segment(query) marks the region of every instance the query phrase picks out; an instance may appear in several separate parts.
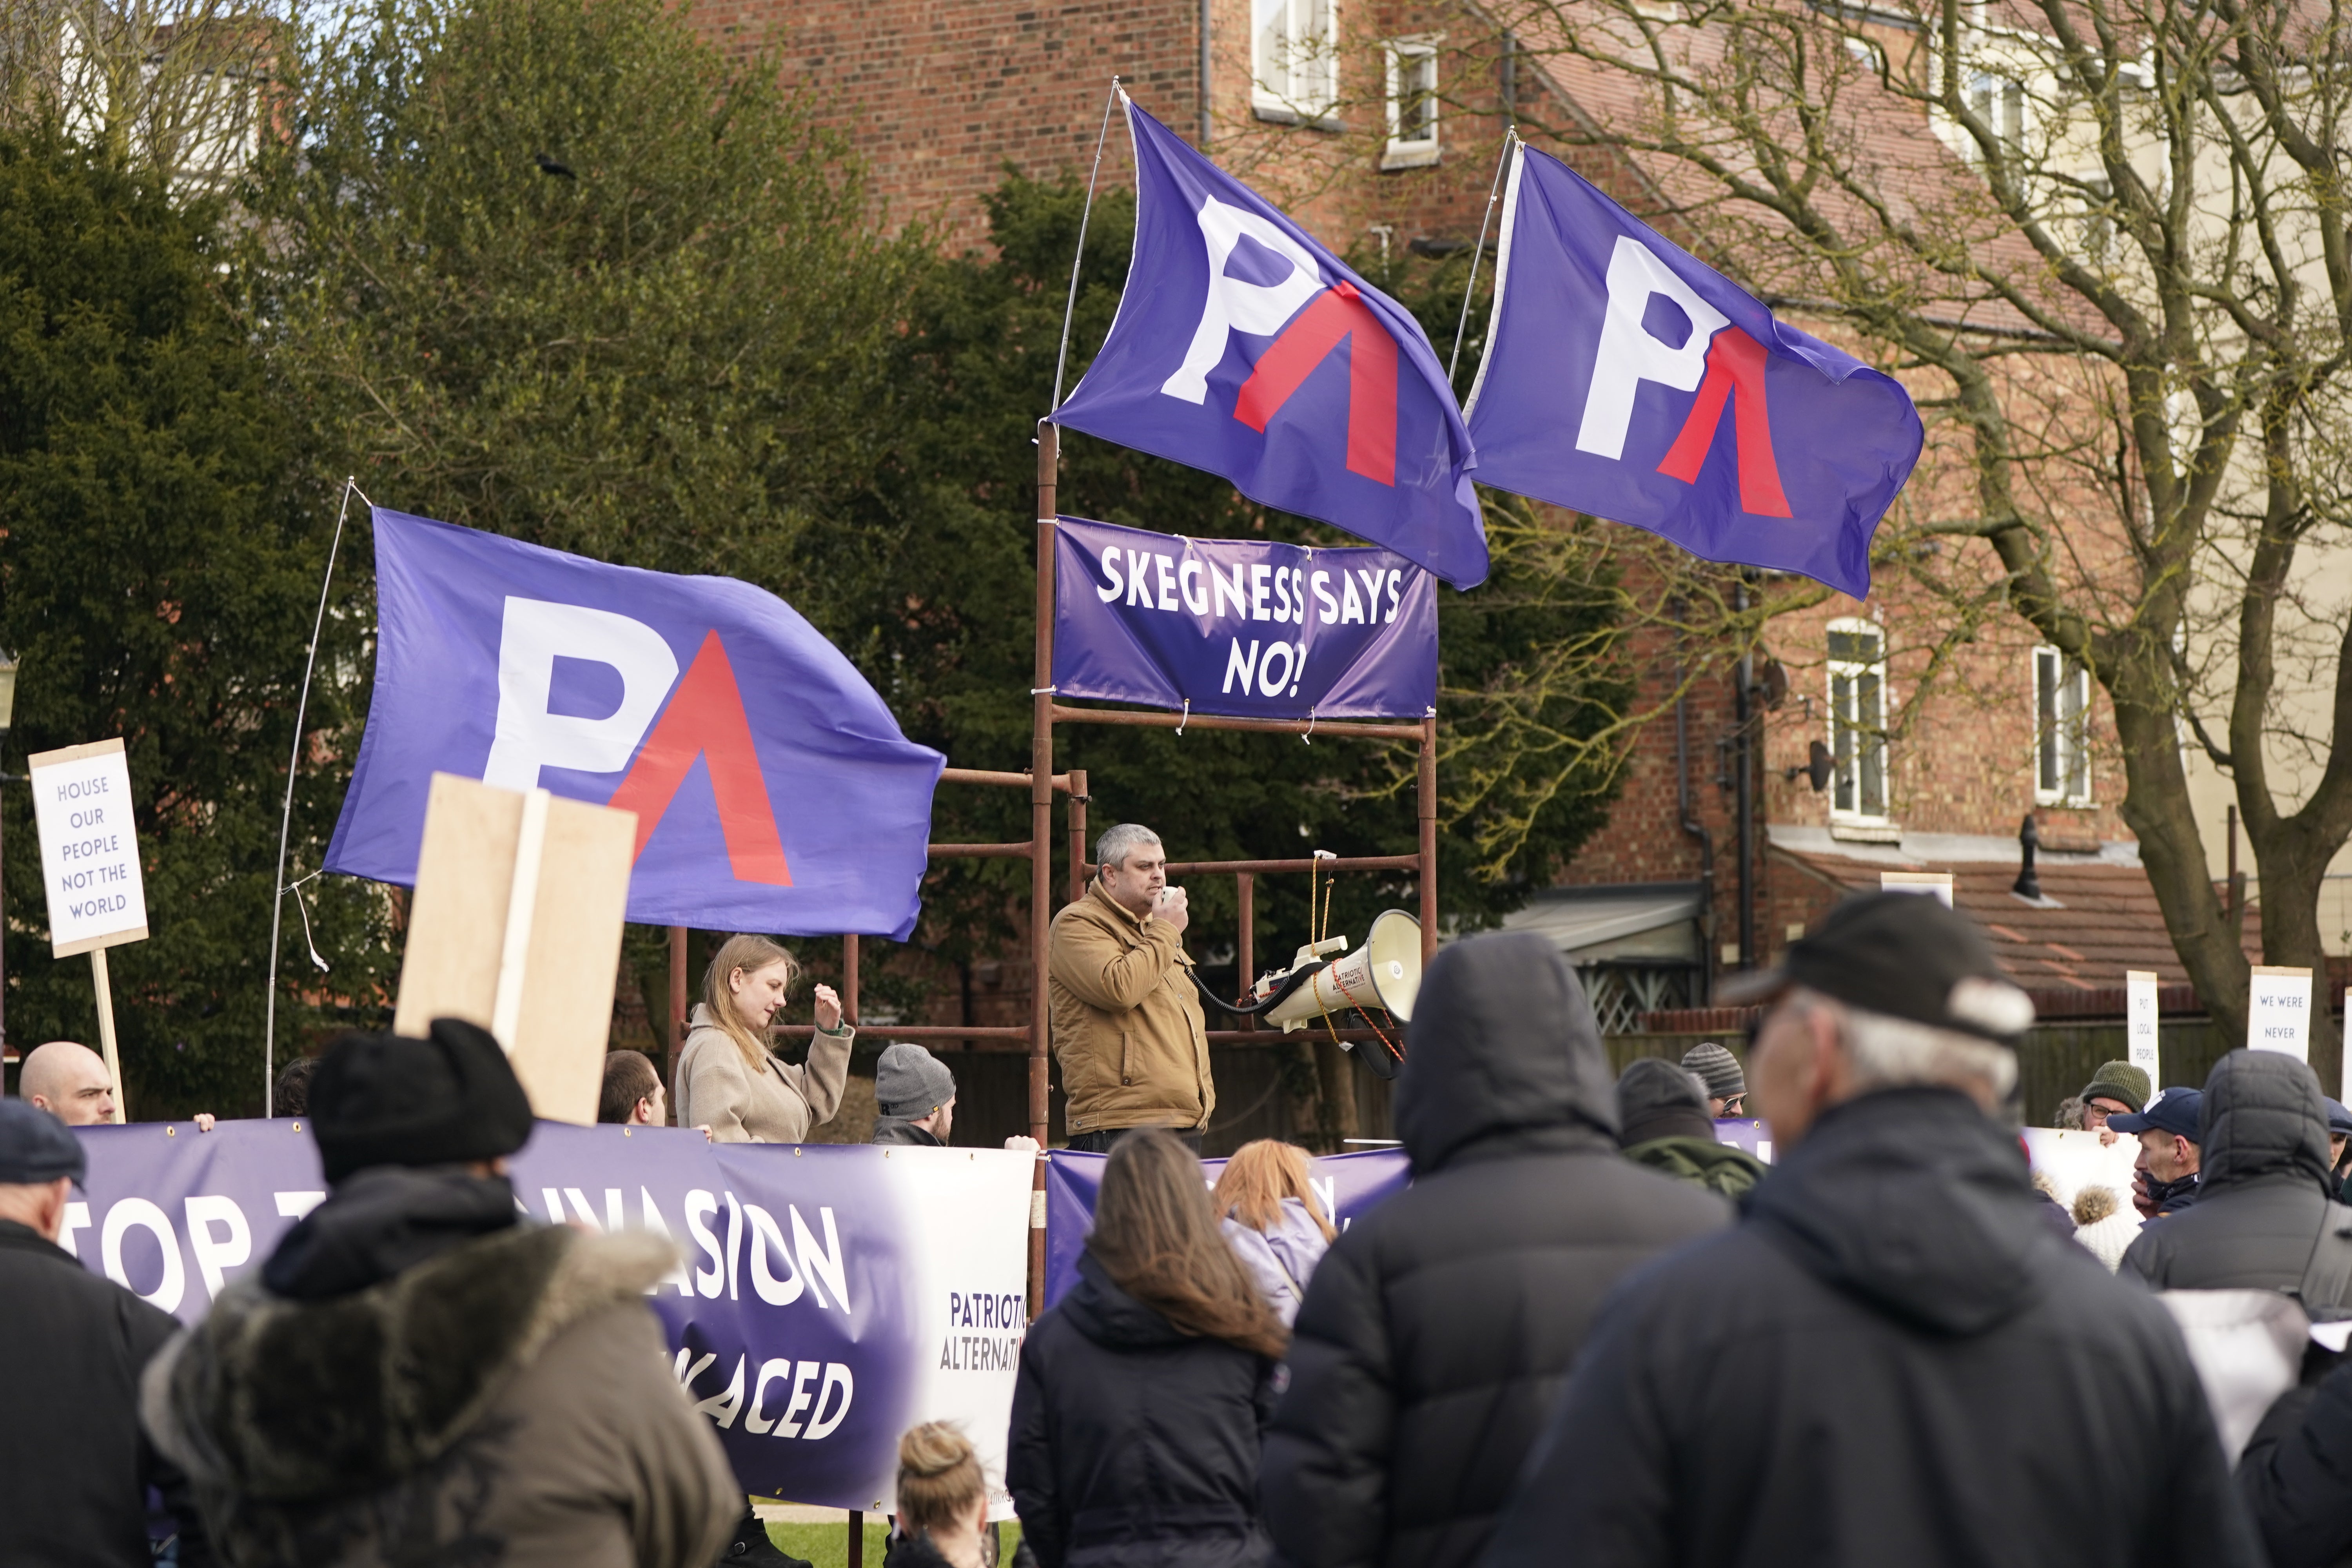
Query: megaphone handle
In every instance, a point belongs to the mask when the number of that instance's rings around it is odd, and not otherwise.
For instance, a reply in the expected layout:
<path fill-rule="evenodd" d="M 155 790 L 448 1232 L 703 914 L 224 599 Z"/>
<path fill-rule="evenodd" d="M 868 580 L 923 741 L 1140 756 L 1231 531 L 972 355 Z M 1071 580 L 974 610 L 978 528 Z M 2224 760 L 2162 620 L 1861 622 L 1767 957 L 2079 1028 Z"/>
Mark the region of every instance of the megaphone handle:
<path fill-rule="evenodd" d="M 1187 970 L 1201 995 L 1223 1012 L 1236 1016 L 1253 1016 L 1276 1005 L 1286 999 L 1314 973 L 1328 965 L 1318 962 L 1303 965 L 1287 974 L 1270 994 L 1251 1005 L 1239 1005 L 1226 1002 L 1206 984 L 1195 970 Z"/>

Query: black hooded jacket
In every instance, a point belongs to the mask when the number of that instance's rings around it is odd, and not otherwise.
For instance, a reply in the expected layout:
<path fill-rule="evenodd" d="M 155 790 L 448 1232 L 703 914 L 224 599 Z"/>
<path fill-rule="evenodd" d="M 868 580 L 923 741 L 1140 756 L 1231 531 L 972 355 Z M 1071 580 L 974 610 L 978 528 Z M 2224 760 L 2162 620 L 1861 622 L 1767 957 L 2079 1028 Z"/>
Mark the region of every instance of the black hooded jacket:
<path fill-rule="evenodd" d="M 2315 1076 L 2305 1064 L 2282 1053 L 2240 1049 L 2228 1052 L 2213 1068 L 2204 1088 L 2199 1190 L 2194 1205 L 2147 1223 L 2125 1254 L 2119 1270 L 2158 1289 L 2247 1288 L 2293 1291 L 2300 1288 L 2326 1229 L 2352 1227 L 2352 1209 L 2332 1201 L 2326 1113 Z M 2330 1271 L 2335 1300 L 2305 1305 L 2352 1309 L 2352 1275 L 2339 1268 Z"/>
<path fill-rule="evenodd" d="M 1751 1194 L 1742 1224 L 1643 1270 L 1612 1300 L 1496 1533 L 1486 1568 L 1549 1567 L 1572 1544 L 1579 1560 L 1627 1568 L 1655 1564 L 1957 1565 L 2071 1568 L 2155 1564 L 2234 1568 L 2261 1562 L 2186 1350 L 2163 1307 L 2047 1229 L 2016 1142 L 1959 1094 L 1932 1088 L 1872 1093 L 1828 1110 Z"/>
<path fill-rule="evenodd" d="M 143 1368 L 180 1328 L 175 1319 L 98 1274 L 25 1225 L 0 1219 L 0 1319 L 10 1346 L 8 1372 L 0 1385 L 0 1563 L 47 1568 L 142 1568 L 151 1559 L 145 1489 L 155 1486 L 181 1523 L 181 1562 L 193 1567 L 215 1562 L 184 1477 L 143 1437 L 137 1416 L 138 1384 Z"/>
<path fill-rule="evenodd" d="M 1474 938 L 1446 948 L 1429 970 L 1409 1032 L 1395 1113 L 1415 1184 L 1349 1227 L 1316 1270 L 1296 1324 L 1288 1387 L 1267 1438 L 1260 1493 L 1280 1559 L 1303 1567 L 1379 1563 L 1399 1568 L 1442 1568 L 1475 1561 L 1604 1295 L 1625 1272 L 1666 1248 L 1725 1226 L 1732 1211 L 1718 1196 L 1625 1161 L 1616 1151 L 1616 1093 L 1588 1002 L 1558 949 L 1531 933 Z"/>
<path fill-rule="evenodd" d="M 1273 1405 L 1275 1364 L 1258 1354 L 1181 1330 L 1116 1285 L 1089 1251 L 1079 1258 L 1080 1283 L 1034 1323 L 1022 1347 L 1013 1406 L 1005 1477 L 1028 1546 L 1042 1568 L 1113 1564 L 1166 1568 L 1244 1568 L 1265 1562 L 1268 1550 L 1253 1496 L 1262 1431 Z"/>

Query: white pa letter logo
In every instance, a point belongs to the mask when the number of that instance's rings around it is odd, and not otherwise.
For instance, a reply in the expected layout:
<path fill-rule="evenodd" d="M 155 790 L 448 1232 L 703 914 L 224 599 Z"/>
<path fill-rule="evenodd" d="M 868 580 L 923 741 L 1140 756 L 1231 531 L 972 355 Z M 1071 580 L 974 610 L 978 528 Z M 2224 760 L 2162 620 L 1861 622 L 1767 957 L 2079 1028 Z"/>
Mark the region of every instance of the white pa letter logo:
<path fill-rule="evenodd" d="M 1206 376 L 1223 357 L 1231 331 L 1271 337 L 1325 286 L 1317 261 L 1304 247 L 1263 216 L 1210 198 L 1206 199 L 1196 217 L 1206 247 L 1209 279 L 1199 323 L 1181 365 L 1161 386 L 1161 393 L 1199 405 L 1207 400 Z M 1244 235 L 1289 262 L 1292 269 L 1281 281 L 1268 285 L 1227 277 L 1224 269 Z"/>
<path fill-rule="evenodd" d="M 590 607 L 510 596 L 505 600 L 499 655 L 499 700 L 494 739 L 482 781 L 495 786 L 525 791 L 537 788 L 541 767 L 551 766 L 593 773 L 616 773 L 627 765 L 678 677 L 678 660 L 655 628 L 625 616 Z M 619 703 L 608 716 L 592 718 L 550 712 L 554 661 L 560 657 L 602 663 L 619 673 L 623 689 Z"/>
<path fill-rule="evenodd" d="M 1619 236 L 1606 274 L 1606 312 L 1576 444 L 1577 450 L 1621 460 L 1640 381 L 1653 381 L 1686 392 L 1696 390 L 1705 375 L 1706 353 L 1713 336 L 1730 322 L 1638 239 Z M 1670 345 L 1649 331 L 1643 321 L 1652 296 L 1662 294 L 1681 308 L 1691 322 L 1692 331 L 1679 347 Z"/>

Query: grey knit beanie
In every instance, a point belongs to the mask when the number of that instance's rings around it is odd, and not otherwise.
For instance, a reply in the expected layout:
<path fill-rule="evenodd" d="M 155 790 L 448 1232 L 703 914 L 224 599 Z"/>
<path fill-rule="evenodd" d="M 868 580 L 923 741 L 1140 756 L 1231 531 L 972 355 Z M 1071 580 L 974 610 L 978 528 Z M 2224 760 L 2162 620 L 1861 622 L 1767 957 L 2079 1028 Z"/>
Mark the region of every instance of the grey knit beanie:
<path fill-rule="evenodd" d="M 886 1047 L 878 1058 L 876 1079 L 877 1107 L 884 1116 L 906 1119 L 921 1119 L 956 1097 L 956 1081 L 950 1069 L 920 1045 L 899 1041 Z"/>
<path fill-rule="evenodd" d="M 1715 1138 L 1714 1125 L 1707 1116 L 1702 1084 L 1693 1073 L 1662 1058 L 1636 1058 L 1619 1078 L 1616 1088 L 1620 1121 L 1619 1147 L 1626 1148 L 1664 1137 Z"/>
<path fill-rule="evenodd" d="M 1743 1070 L 1736 1058 L 1723 1046 L 1715 1042 L 1706 1042 L 1694 1047 L 1684 1056 L 1680 1065 L 1701 1080 L 1709 1098 L 1728 1100 L 1744 1095 L 1746 1089 Z"/>

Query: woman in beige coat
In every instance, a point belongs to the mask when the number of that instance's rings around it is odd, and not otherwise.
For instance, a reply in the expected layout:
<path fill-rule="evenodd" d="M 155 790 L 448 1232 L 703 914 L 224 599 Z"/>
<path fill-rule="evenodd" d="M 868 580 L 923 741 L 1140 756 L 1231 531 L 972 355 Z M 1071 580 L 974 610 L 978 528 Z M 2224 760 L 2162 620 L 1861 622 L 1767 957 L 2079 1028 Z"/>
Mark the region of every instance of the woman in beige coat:
<path fill-rule="evenodd" d="M 704 998 L 694 1009 L 677 1071 L 673 1097 L 679 1126 L 705 1127 L 715 1142 L 799 1143 L 812 1127 L 830 1121 L 843 1098 L 855 1030 L 844 1026 L 839 998 L 831 987 L 820 984 L 813 990 L 816 1032 L 804 1066 L 789 1066 L 769 1049 L 767 1031 L 772 1018 L 782 1006 L 799 968 L 788 951 L 765 937 L 739 933 L 723 942 L 707 970 Z"/>

